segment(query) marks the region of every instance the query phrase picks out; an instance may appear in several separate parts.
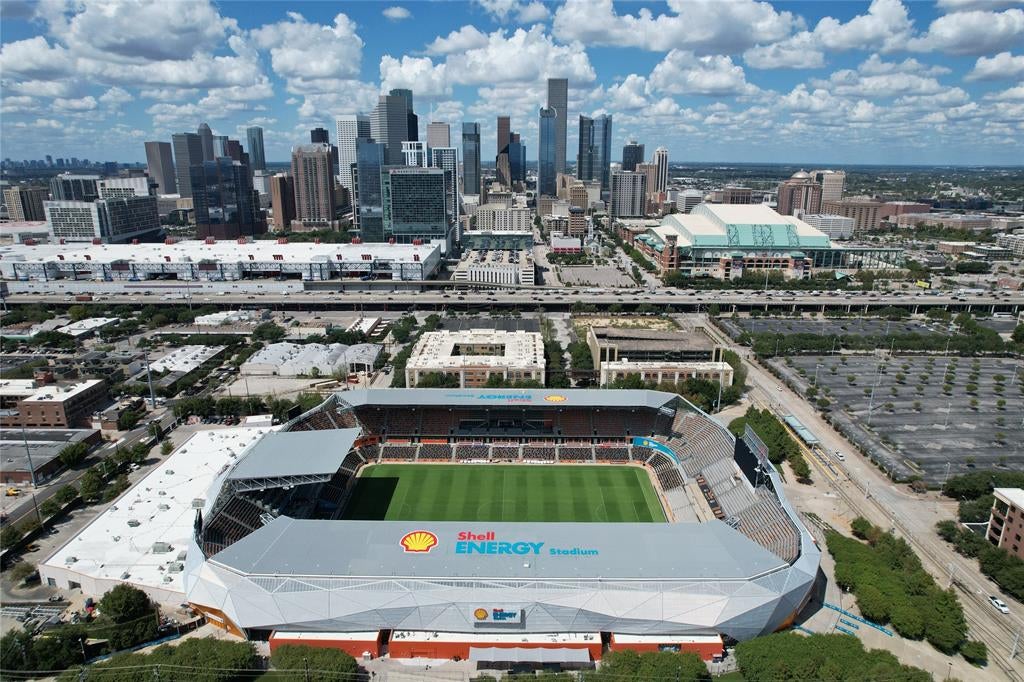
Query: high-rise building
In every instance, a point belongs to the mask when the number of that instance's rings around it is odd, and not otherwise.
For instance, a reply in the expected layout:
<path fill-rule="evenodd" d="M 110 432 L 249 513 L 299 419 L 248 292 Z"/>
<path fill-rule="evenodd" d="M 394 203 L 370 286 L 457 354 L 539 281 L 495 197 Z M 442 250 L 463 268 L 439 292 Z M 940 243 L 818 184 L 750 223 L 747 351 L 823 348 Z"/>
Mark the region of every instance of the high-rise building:
<path fill-rule="evenodd" d="M 101 199 L 90 201 L 59 200 L 44 202 L 44 210 L 50 234 L 54 240 L 77 241 L 90 241 L 99 240 L 105 243 L 125 243 L 135 239 L 150 239 L 158 237 L 160 228 L 156 196 Z"/>
<path fill-rule="evenodd" d="M 654 162 L 657 167 L 657 177 L 655 186 L 651 192 L 658 193 L 666 192 L 668 185 L 668 165 L 669 157 L 668 150 L 663 147 L 658 147 L 654 153 Z"/>
<path fill-rule="evenodd" d="M 677 195 L 676 202 L 677 212 L 681 213 L 688 214 L 698 205 L 704 201 L 704 193 L 698 190 L 692 189 L 687 189 L 682 191 Z"/>
<path fill-rule="evenodd" d="M 292 151 L 291 174 L 294 186 L 296 220 L 306 229 L 319 229 L 335 227 L 335 180 L 333 172 L 333 151 L 329 142 L 296 146 Z"/>
<path fill-rule="evenodd" d="M 338 151 L 339 171 L 339 183 L 351 193 L 352 187 L 351 166 L 356 160 L 356 139 L 361 138 L 369 139 L 371 135 L 370 116 L 359 114 L 348 114 L 336 116 L 336 134 Z"/>
<path fill-rule="evenodd" d="M 479 195 L 481 187 L 481 174 L 480 163 L 481 159 L 480 136 L 480 127 L 478 122 L 464 122 L 462 126 L 463 181 L 463 193 L 470 195 Z"/>
<path fill-rule="evenodd" d="M 577 158 L 577 177 L 583 181 L 594 180 L 599 181 L 602 191 L 608 191 L 610 176 L 610 159 L 612 128 L 612 117 L 609 113 L 593 118 L 581 115 L 579 121 L 579 152 Z"/>
<path fill-rule="evenodd" d="M 217 158 L 229 156 L 227 149 L 229 138 L 225 135 L 213 135 L 213 150 L 214 158 Z"/>
<path fill-rule="evenodd" d="M 450 226 L 446 198 L 445 170 L 438 168 L 406 167 L 386 168 L 381 177 L 381 190 L 385 238 L 401 243 L 410 243 L 417 239 L 425 240 L 447 240 Z"/>
<path fill-rule="evenodd" d="M 402 153 L 402 142 L 410 139 L 408 135 L 409 128 L 407 104 L 406 96 L 392 95 L 382 95 L 379 99 L 370 117 L 371 136 L 375 141 L 385 145 L 385 165 L 401 165 L 405 162 Z"/>
<path fill-rule="evenodd" d="M 849 200 L 821 201 L 821 213 L 840 216 L 854 219 L 853 232 L 856 234 L 864 231 L 878 229 L 880 225 L 880 210 L 884 204 L 866 199 L 847 199 Z"/>
<path fill-rule="evenodd" d="M 269 178 L 272 214 L 272 230 L 276 232 L 289 230 L 292 222 L 295 218 L 295 208 L 294 183 L 292 177 L 286 173 L 277 173 Z"/>
<path fill-rule="evenodd" d="M 427 127 L 427 145 L 431 148 L 447 148 L 451 146 L 450 141 L 450 127 L 448 123 L 442 122 L 430 122 Z"/>
<path fill-rule="evenodd" d="M 549 78 L 547 84 L 547 108 L 555 111 L 554 154 L 555 163 L 553 177 L 560 173 L 565 173 L 567 146 L 566 148 L 568 114 L 567 110 L 568 96 L 568 80 L 563 78 Z"/>
<path fill-rule="evenodd" d="M 319 127 L 310 130 L 310 144 L 330 144 L 329 133 L 325 128 Z"/>
<path fill-rule="evenodd" d="M 430 166 L 427 145 L 425 142 L 413 141 L 404 141 L 402 144 L 402 150 L 406 166 L 413 166 L 426 167 Z"/>
<path fill-rule="evenodd" d="M 435 147 L 430 149 L 432 167 L 439 168 L 445 172 L 446 205 L 450 223 L 454 224 L 458 221 L 459 211 L 458 189 L 459 185 L 458 178 L 458 156 L 457 149 L 453 147 Z"/>
<path fill-rule="evenodd" d="M 203 161 L 216 159 L 214 152 L 213 143 L 213 135 L 211 129 L 208 124 L 204 122 L 199 125 L 197 132 L 201 142 L 202 158 Z"/>
<path fill-rule="evenodd" d="M 634 171 L 645 176 L 645 190 L 649 199 L 656 194 L 655 188 L 657 184 L 658 170 L 658 165 L 652 162 L 650 163 L 638 163 Z"/>
<path fill-rule="evenodd" d="M 65 172 L 50 179 L 50 197 L 56 201 L 93 201 L 99 198 L 98 185 L 101 175 L 80 175 Z"/>
<path fill-rule="evenodd" d="M 580 181 L 575 181 L 568 189 L 567 193 L 571 208 L 578 208 L 586 211 L 589 207 L 590 202 L 586 184 Z"/>
<path fill-rule="evenodd" d="M 811 179 L 820 185 L 822 189 L 822 201 L 841 201 L 845 187 L 845 180 L 846 176 L 845 171 L 823 170 L 815 170 L 810 172 Z"/>
<path fill-rule="evenodd" d="M 178 194 L 183 198 L 189 198 L 193 196 L 190 167 L 203 163 L 204 159 L 202 141 L 199 135 L 191 133 L 172 134 L 172 139 L 175 167 L 175 172 Z M 212 152 L 212 139 L 211 141 L 211 154 Z"/>
<path fill-rule="evenodd" d="M 418 141 L 418 116 L 414 113 L 413 98 L 413 92 L 409 89 L 392 89 L 388 95 L 405 98 L 406 105 L 407 135 L 403 139 L 406 141 Z"/>
<path fill-rule="evenodd" d="M 520 134 L 516 132 L 511 132 L 509 146 L 509 162 L 510 180 L 514 183 L 518 182 L 525 183 L 526 177 L 526 160 L 525 145 L 522 144 Z"/>
<path fill-rule="evenodd" d="M 246 131 L 248 151 L 250 157 L 251 167 L 254 172 L 266 170 L 266 164 L 263 131 L 262 127 L 256 126 L 248 127 Z"/>
<path fill-rule="evenodd" d="M 558 112 L 550 106 L 539 110 L 539 135 L 537 192 L 539 196 L 556 196 L 556 164 L 557 152 L 556 145 Z M 549 79 L 549 97 L 551 86 L 551 79 Z"/>
<path fill-rule="evenodd" d="M 583 238 L 586 234 L 588 226 L 587 214 L 585 210 L 574 206 L 569 207 L 568 236 L 579 238 Z"/>
<path fill-rule="evenodd" d="M 152 179 L 146 176 L 132 176 L 130 177 L 106 178 L 98 181 L 98 193 L 100 199 L 155 195 L 155 184 Z"/>
<path fill-rule="evenodd" d="M 212 237 L 222 239 L 230 239 L 261 234 L 267 229 L 258 205 L 258 195 L 252 187 L 252 175 L 247 165 L 226 156 L 191 166 L 190 170 L 193 204 L 198 238 Z"/>
<path fill-rule="evenodd" d="M 177 192 L 177 186 L 170 143 L 157 141 L 146 141 L 145 146 L 148 174 L 157 184 L 157 192 L 161 194 L 173 194 Z"/>
<path fill-rule="evenodd" d="M 611 174 L 610 203 L 610 216 L 615 217 L 644 217 L 645 211 L 647 188 L 646 184 L 647 178 L 646 174 L 626 171 L 617 171 Z"/>
<path fill-rule="evenodd" d="M 41 221 L 46 219 L 43 203 L 47 200 L 49 192 L 47 188 L 41 187 L 17 186 L 4 189 L 3 194 L 8 211 L 9 220 L 16 222 L 33 221 Z"/>
<path fill-rule="evenodd" d="M 821 186 L 814 182 L 806 172 L 801 170 L 796 173 L 789 179 L 781 183 L 778 188 L 777 212 L 782 215 L 793 215 L 797 209 L 809 214 L 821 214 Z"/>
<path fill-rule="evenodd" d="M 509 146 L 511 139 L 510 116 L 497 116 L 496 137 L 496 179 L 503 186 L 510 187 L 512 182 L 511 173 L 511 163 L 509 157 Z"/>
<path fill-rule="evenodd" d="M 622 156 L 622 170 L 627 171 L 635 171 L 637 164 L 644 163 L 645 153 L 644 145 L 638 143 L 634 140 L 631 140 L 623 147 Z"/>
<path fill-rule="evenodd" d="M 355 208 L 353 213 L 355 224 L 361 238 L 367 242 L 384 242 L 383 211 L 381 195 L 381 174 L 384 167 L 387 151 L 384 143 L 364 138 L 357 138 L 356 160 L 352 167 L 354 171 L 352 176 L 354 204 Z"/>
<path fill-rule="evenodd" d="M 734 185 L 728 185 L 722 191 L 722 204 L 751 204 L 753 195 L 751 190 L 753 189 Z"/>

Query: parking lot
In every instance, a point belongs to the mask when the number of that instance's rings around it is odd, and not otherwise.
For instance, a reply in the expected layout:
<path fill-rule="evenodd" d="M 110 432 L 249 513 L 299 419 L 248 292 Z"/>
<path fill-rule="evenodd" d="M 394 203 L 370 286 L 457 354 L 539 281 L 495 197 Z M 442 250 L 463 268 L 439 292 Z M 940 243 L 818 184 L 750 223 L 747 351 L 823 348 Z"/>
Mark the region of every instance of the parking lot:
<path fill-rule="evenodd" d="M 635 283 L 632 278 L 614 266 L 555 266 L 563 284 L 573 286 L 593 286 L 605 288 L 634 287 Z"/>
<path fill-rule="evenodd" d="M 946 476 L 978 469 L 1007 468 L 1024 471 L 1024 363 L 1010 358 L 975 358 L 932 356 L 876 355 L 799 356 L 771 362 L 787 381 L 815 402 L 824 396 L 830 403 L 832 421 L 873 459 L 902 478 L 919 475 L 929 484 L 941 484 Z"/>
<path fill-rule="evenodd" d="M 788 318 L 780 317 L 766 318 L 744 317 L 735 319 L 722 317 L 719 322 L 733 338 L 738 338 L 742 332 L 757 333 L 792 334 L 806 333 L 827 336 L 839 335 L 880 336 L 915 333 L 920 334 L 949 334 L 948 326 L 941 323 L 928 323 L 921 321 L 891 321 L 880 318 L 842 318 L 808 317 Z"/>

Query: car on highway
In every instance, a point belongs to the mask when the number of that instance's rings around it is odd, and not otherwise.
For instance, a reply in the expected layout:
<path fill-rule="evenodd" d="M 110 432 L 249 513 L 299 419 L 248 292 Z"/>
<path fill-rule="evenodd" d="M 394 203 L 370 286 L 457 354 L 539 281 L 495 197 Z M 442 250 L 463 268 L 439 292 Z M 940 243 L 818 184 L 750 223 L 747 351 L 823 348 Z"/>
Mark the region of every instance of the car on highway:
<path fill-rule="evenodd" d="M 1000 612 L 1004 614 L 1009 614 L 1010 612 L 1008 607 L 1006 603 L 1002 600 L 995 596 L 990 596 L 988 600 L 991 605 Z"/>

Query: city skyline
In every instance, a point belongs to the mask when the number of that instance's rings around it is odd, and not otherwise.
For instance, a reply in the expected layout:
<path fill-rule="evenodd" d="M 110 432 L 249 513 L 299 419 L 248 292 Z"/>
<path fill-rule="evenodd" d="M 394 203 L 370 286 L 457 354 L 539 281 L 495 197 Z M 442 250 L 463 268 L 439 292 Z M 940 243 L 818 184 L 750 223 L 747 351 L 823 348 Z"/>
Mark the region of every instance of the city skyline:
<path fill-rule="evenodd" d="M 421 140 L 430 122 L 443 122 L 461 131 L 463 122 L 479 122 L 481 140 L 494 140 L 496 115 L 509 114 L 533 166 L 538 148 L 538 110 L 546 104 L 547 78 L 568 78 L 568 161 L 577 147 L 577 116 L 614 115 L 612 161 L 628 140 L 667 148 L 673 162 L 798 162 L 814 160 L 836 164 L 1012 164 L 1024 157 L 1024 4 L 1014 1 L 939 0 L 936 4 L 898 2 L 773 4 L 744 0 L 728 3 L 645 4 L 601 2 L 481 2 L 453 10 L 431 3 L 380 4 L 258 3 L 241 13 L 239 5 L 206 3 L 122 5 L 103 14 L 97 5 L 66 6 L 5 1 L 0 9 L 5 28 L 0 63 L 4 76 L 3 121 L 4 156 L 17 160 L 59 156 L 138 162 L 145 160 L 144 141 L 165 140 L 207 121 L 215 134 L 245 140 L 248 126 L 263 127 L 267 162 L 287 162 L 292 147 L 307 142 L 310 128 L 335 129 L 335 116 L 371 113 L 380 96 L 399 88 L 413 91 Z"/>

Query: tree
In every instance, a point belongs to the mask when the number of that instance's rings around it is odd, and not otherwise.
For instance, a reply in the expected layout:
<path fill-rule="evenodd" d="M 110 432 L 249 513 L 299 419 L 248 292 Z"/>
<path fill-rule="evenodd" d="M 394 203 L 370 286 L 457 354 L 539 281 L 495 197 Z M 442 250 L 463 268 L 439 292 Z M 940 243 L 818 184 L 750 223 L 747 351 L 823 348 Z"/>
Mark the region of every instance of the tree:
<path fill-rule="evenodd" d="M 705 665 L 698 655 L 693 653 L 653 652 L 638 653 L 631 650 L 609 651 L 602 659 L 600 670 L 585 675 L 586 682 L 617 682 L 623 680 L 674 680 L 678 682 L 692 682 L 710 680 L 710 675 Z"/>
<path fill-rule="evenodd" d="M 73 485 L 69 484 L 60 488 L 53 498 L 60 504 L 64 505 L 68 504 L 78 496 L 78 491 Z"/>
<path fill-rule="evenodd" d="M 969 662 L 976 665 L 987 665 L 987 647 L 985 643 L 974 640 L 970 640 L 965 643 L 961 649 L 961 655 Z"/>
<path fill-rule="evenodd" d="M 101 617 L 101 626 L 108 625 L 103 631 L 114 651 L 156 638 L 157 624 L 158 613 L 156 608 L 142 590 L 126 584 L 119 584 L 103 595 L 99 602 Z"/>
<path fill-rule="evenodd" d="M 69 468 L 75 466 L 85 459 L 90 446 L 83 442 L 76 442 L 68 445 L 61 449 L 57 456 L 63 465 Z"/>
<path fill-rule="evenodd" d="M 41 515 L 46 518 L 50 518 L 57 515 L 61 512 L 62 506 L 55 499 L 51 498 L 39 505 L 39 510 Z"/>
<path fill-rule="evenodd" d="M 430 372 L 420 376 L 416 382 L 416 388 L 458 388 L 459 384 L 459 380 L 457 376 L 445 373 L 437 372 Z"/>
<path fill-rule="evenodd" d="M 95 467 L 88 470 L 82 477 L 79 492 L 84 502 L 91 503 L 100 499 L 103 493 L 104 485 L 104 481 L 102 475 Z"/>
<path fill-rule="evenodd" d="M 329 682 L 337 680 L 354 679 L 359 669 L 354 657 L 341 650 L 297 645 L 282 645 L 275 649 L 271 658 L 271 663 L 274 670 L 287 671 L 294 671 L 310 682 Z"/>
<path fill-rule="evenodd" d="M 30 562 L 26 561 L 20 561 L 12 567 L 10 576 L 16 587 L 26 581 L 37 572 L 36 566 Z"/>
<path fill-rule="evenodd" d="M 272 322 L 264 322 L 254 328 L 252 336 L 255 339 L 260 341 L 275 342 L 280 340 L 286 336 L 286 330 Z"/>
<path fill-rule="evenodd" d="M 19 542 L 22 538 L 24 534 L 20 529 L 12 524 L 6 524 L 0 531 L 0 547 L 5 549 L 11 547 Z"/>
<path fill-rule="evenodd" d="M 173 450 L 173 445 L 170 440 L 166 440 L 161 443 L 161 447 L 160 449 L 161 455 L 166 456 L 170 454 Z"/>

